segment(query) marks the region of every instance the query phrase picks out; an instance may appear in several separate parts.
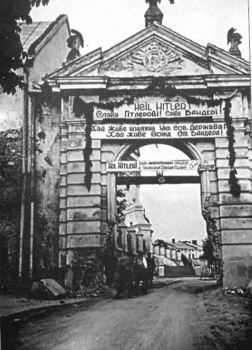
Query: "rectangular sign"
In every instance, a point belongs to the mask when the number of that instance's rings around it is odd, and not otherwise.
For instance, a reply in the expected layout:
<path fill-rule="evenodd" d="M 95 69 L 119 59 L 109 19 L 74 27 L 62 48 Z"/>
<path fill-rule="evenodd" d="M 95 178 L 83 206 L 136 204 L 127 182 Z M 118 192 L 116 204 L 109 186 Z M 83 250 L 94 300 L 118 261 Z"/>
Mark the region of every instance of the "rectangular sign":
<path fill-rule="evenodd" d="M 140 125 L 134 124 L 121 125 L 115 124 L 93 124 L 92 129 L 91 135 L 93 139 L 163 139 L 205 138 L 226 137 L 226 123 L 188 123 L 186 124 L 144 124 Z"/>
<path fill-rule="evenodd" d="M 215 169 L 214 161 L 198 160 L 170 160 L 166 161 L 116 161 L 107 163 L 107 172 L 153 172 L 186 171 L 211 170 Z"/>
<path fill-rule="evenodd" d="M 209 107 L 206 105 L 202 105 L 198 106 L 189 104 L 185 102 L 156 102 L 154 103 L 144 102 L 141 103 L 135 103 L 131 105 L 124 104 L 124 105 L 117 108 L 108 109 L 95 107 L 94 114 L 95 119 L 144 119 L 163 118 L 186 117 L 210 117 L 217 116 L 222 114 L 221 107 Z"/>

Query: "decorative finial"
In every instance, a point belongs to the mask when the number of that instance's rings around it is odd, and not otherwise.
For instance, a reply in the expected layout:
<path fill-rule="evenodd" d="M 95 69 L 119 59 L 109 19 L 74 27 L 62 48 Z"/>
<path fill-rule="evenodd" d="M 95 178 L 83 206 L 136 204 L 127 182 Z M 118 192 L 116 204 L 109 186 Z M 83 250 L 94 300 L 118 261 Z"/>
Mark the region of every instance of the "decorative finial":
<path fill-rule="evenodd" d="M 239 33 L 235 33 L 236 31 L 236 29 L 232 28 L 228 31 L 227 38 L 227 42 L 228 44 L 231 43 L 231 47 L 229 51 L 230 54 L 237 57 L 241 58 L 241 52 L 238 46 L 239 44 L 240 46 L 242 37 Z"/>
<path fill-rule="evenodd" d="M 79 49 L 80 45 L 82 47 L 84 47 L 84 40 L 81 34 L 76 30 L 72 29 L 70 32 L 74 34 L 70 36 L 67 40 L 67 45 L 71 50 L 68 54 L 67 58 L 67 62 L 68 62 L 77 58 L 81 56 Z"/>
<path fill-rule="evenodd" d="M 148 27 L 152 25 L 155 22 L 162 24 L 163 14 L 159 8 L 158 7 L 158 3 L 161 3 L 161 0 L 146 0 L 146 3 L 149 3 L 149 9 L 146 11 L 145 16 L 145 26 Z M 174 0 L 169 0 L 171 4 L 174 4 Z"/>

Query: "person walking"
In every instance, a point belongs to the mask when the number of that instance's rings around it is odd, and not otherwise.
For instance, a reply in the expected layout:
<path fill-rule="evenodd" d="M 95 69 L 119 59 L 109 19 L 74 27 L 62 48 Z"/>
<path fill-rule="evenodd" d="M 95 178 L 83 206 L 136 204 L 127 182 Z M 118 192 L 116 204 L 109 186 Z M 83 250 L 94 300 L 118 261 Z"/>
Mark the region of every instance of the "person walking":
<path fill-rule="evenodd" d="M 115 299 L 119 299 L 122 293 L 124 292 L 125 288 L 127 288 L 128 295 L 128 299 L 133 297 L 133 257 L 129 256 L 120 256 L 118 259 L 116 271 L 116 276 L 117 276 L 116 280 L 117 288 L 117 292 L 115 296 Z"/>
<path fill-rule="evenodd" d="M 138 256 L 134 259 L 134 264 L 133 268 L 135 285 L 135 293 L 136 295 L 140 295 L 140 281 L 142 281 L 142 285 L 141 288 L 143 296 L 148 294 L 147 288 L 148 290 L 147 270 L 147 262 L 142 252 L 139 252 Z"/>
<path fill-rule="evenodd" d="M 149 252 L 148 251 L 146 260 L 147 262 L 147 275 L 148 287 L 151 288 L 153 287 L 153 277 L 156 267 L 154 257 L 151 257 L 151 253 Z"/>

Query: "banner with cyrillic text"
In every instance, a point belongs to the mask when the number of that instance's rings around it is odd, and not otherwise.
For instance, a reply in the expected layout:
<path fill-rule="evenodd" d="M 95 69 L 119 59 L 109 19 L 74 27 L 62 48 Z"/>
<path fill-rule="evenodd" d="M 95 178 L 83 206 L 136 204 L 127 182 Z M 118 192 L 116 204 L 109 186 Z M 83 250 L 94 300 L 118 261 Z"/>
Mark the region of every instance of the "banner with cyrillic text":
<path fill-rule="evenodd" d="M 184 124 L 146 124 L 142 125 L 132 124 L 125 125 L 111 124 L 93 124 L 92 128 L 91 137 L 94 139 L 167 139 L 202 138 L 210 138 L 225 137 L 227 129 L 225 123 L 188 123 Z"/>
<path fill-rule="evenodd" d="M 171 102 L 159 101 L 157 102 L 147 102 L 135 103 L 131 105 L 125 104 L 119 107 L 113 107 L 112 109 L 106 108 L 101 108 L 95 107 L 94 112 L 94 118 L 97 119 L 148 119 L 163 118 L 186 117 L 215 117 L 222 114 L 222 110 L 218 107 L 208 107 L 206 104 L 198 106 L 186 103 L 187 102 Z"/>
<path fill-rule="evenodd" d="M 214 161 L 200 160 L 179 160 L 157 161 L 151 161 L 145 160 L 147 161 L 119 161 L 107 162 L 107 172 L 155 172 L 178 171 L 202 171 L 207 170 L 207 171 L 215 169 Z"/>

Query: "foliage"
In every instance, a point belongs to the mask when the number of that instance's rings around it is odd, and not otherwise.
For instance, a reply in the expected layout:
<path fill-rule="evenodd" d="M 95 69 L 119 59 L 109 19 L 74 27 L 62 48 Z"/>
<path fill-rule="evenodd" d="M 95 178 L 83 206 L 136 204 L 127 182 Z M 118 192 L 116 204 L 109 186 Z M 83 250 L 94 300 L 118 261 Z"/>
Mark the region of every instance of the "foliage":
<path fill-rule="evenodd" d="M 127 201 L 125 197 L 126 197 L 125 192 L 121 189 L 120 188 L 117 192 L 117 208 L 116 223 L 118 224 L 123 221 L 124 221 L 125 217 L 125 211 L 127 207 Z"/>
<path fill-rule="evenodd" d="M 34 247 L 33 245 L 34 253 L 34 274 L 35 276 L 39 276 L 40 278 L 44 277 L 44 274 L 50 270 L 49 255 L 47 240 L 48 224 L 48 222 L 46 216 L 37 212 L 36 215 L 35 225 L 35 229 L 36 235 L 34 235 Z"/>
<path fill-rule="evenodd" d="M 105 268 L 105 272 L 108 286 L 113 282 L 117 261 L 117 257 L 115 251 L 115 245 L 114 238 L 113 234 L 115 229 L 117 230 L 117 243 L 120 247 L 120 242 L 121 232 L 118 226 L 120 223 L 124 221 L 125 217 L 125 212 L 127 207 L 127 203 L 125 191 L 122 189 L 117 189 L 117 211 L 116 216 L 114 221 L 108 221 L 107 226 L 108 224 L 108 235 L 104 247 L 102 251 L 102 258 L 103 264 Z"/>
<path fill-rule="evenodd" d="M 2 175 L 4 171 L 4 179 L 1 175 L 1 185 L 0 214 L 0 218 L 7 220 L 17 219 L 16 214 L 20 211 L 21 195 L 21 187 L 20 189 L 21 178 L 20 173 L 17 172 L 15 168 L 13 169 L 4 167 L 3 162 L 0 162 L 1 171 Z"/>
<path fill-rule="evenodd" d="M 232 106 L 230 99 L 226 99 L 226 104 L 224 110 L 225 121 L 227 126 L 228 143 L 229 157 L 229 164 L 231 171 L 230 169 L 229 185 L 231 194 L 235 197 L 240 197 L 241 191 L 241 187 L 239 183 L 239 181 L 236 176 L 237 175 L 237 171 L 234 165 L 236 160 L 236 155 L 234 147 L 235 140 L 234 135 L 235 129 L 232 123 L 232 119 L 230 115 L 231 106 Z"/>
<path fill-rule="evenodd" d="M 18 263 L 18 242 L 20 226 L 21 187 L 22 179 L 22 160 L 21 156 L 22 144 L 22 130 L 19 131 L 15 130 L 10 130 L 0 133 L 0 235 L 6 237 L 8 248 L 8 267 L 6 272 L 6 276 L 9 282 L 14 281 L 17 276 L 16 275 Z"/>
<path fill-rule="evenodd" d="M 101 261 L 103 257 L 99 252 L 92 253 L 91 251 L 87 251 L 83 253 L 83 251 L 79 251 L 74 253 L 73 267 L 74 279 L 74 289 L 81 291 L 85 290 L 85 287 L 92 288 L 97 288 L 103 284 L 103 278 L 102 265 Z"/>
<path fill-rule="evenodd" d="M 93 165 L 91 159 L 91 155 L 93 151 L 91 134 L 93 121 L 93 110 L 94 108 L 92 103 L 88 103 L 84 102 L 81 98 L 77 97 L 74 99 L 73 110 L 74 113 L 77 118 L 82 118 L 80 117 L 85 116 L 86 120 L 86 131 L 85 129 L 86 135 L 86 145 L 83 154 L 85 165 L 85 176 L 84 181 L 86 186 L 89 192 L 91 190 L 92 170 L 93 169 L 91 169 Z"/>
<path fill-rule="evenodd" d="M 29 24 L 33 23 L 30 14 L 32 7 L 41 5 L 47 5 L 50 0 L 1 0 L 0 5 L 0 40 L 1 44 L 0 67 L 0 84 L 3 88 L 3 92 L 15 94 L 17 86 L 22 89 L 26 86 L 25 85 L 23 76 L 15 72 L 22 67 L 27 54 L 23 49 L 20 36 L 21 29 L 18 21 L 23 21 Z"/>
<path fill-rule="evenodd" d="M 0 158 L 0 188 L 1 192 L 0 201 L 0 220 L 4 220 L 17 221 L 20 217 L 16 214 L 20 212 L 21 197 L 21 187 L 20 185 L 22 180 L 21 169 L 21 158 L 4 156 Z"/>
<path fill-rule="evenodd" d="M 92 146 L 92 140 L 91 135 L 93 120 L 93 106 L 89 104 L 87 104 L 86 111 L 86 146 L 84 151 L 85 171 L 85 184 L 89 192 L 91 189 L 92 170 L 91 169 L 93 165 L 91 159 L 91 155 L 93 151 Z"/>
<path fill-rule="evenodd" d="M 113 233 L 116 225 L 117 230 L 119 230 L 118 225 L 125 220 L 125 211 L 127 207 L 127 201 L 125 197 L 126 197 L 124 190 L 120 189 L 118 190 L 117 191 L 117 213 L 114 221 L 110 221 L 107 223 L 108 227 L 108 234 L 105 245 L 105 249 L 106 251 L 110 251 L 114 249 L 114 246 Z"/>
<path fill-rule="evenodd" d="M 16 222 L 5 220 L 0 219 L 0 240 L 1 240 L 0 244 L 3 244 L 6 239 L 7 249 L 7 257 L 8 265 L 5 272 L 6 274 L 4 280 L 8 282 L 14 282 L 15 278 L 17 277 L 18 259 L 19 237 L 19 223 L 16 219 Z M 2 265 L 0 269 L 4 270 Z M 5 240 L 2 238 L 5 237 Z"/>
<path fill-rule="evenodd" d="M 201 257 L 202 259 L 206 259 L 208 261 L 208 265 L 214 265 L 214 264 L 216 261 L 215 253 L 215 249 L 214 245 L 212 241 L 208 236 L 207 238 L 203 240 L 203 255 Z"/>

